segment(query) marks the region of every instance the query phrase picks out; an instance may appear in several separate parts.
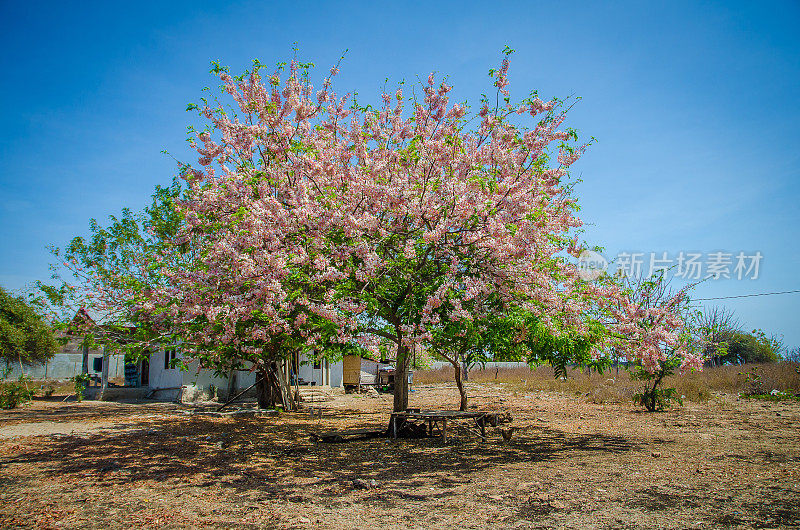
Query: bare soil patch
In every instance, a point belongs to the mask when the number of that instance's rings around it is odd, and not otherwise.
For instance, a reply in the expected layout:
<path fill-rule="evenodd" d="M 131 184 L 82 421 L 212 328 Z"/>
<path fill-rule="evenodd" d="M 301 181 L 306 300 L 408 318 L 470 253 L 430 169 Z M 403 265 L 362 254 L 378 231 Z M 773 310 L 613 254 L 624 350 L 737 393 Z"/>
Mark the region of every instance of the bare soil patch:
<path fill-rule="evenodd" d="M 493 430 L 487 443 L 458 430 L 452 439 L 371 439 L 337 444 L 313 443 L 310 433 L 386 426 L 392 396 L 342 395 L 314 406 L 324 408 L 321 418 L 302 412 L 270 417 L 219 417 L 186 413 L 188 408 L 170 404 L 133 404 L 33 402 L 18 410 L 0 412 L 0 432 L 12 426 L 27 435 L 0 440 L 0 527 L 41 528 L 205 527 L 274 528 L 456 528 L 790 528 L 800 522 L 800 404 L 793 401 L 773 403 L 721 395 L 663 413 L 646 414 L 627 404 L 588 404 L 582 397 L 551 392 L 509 392 L 502 384 L 470 383 L 471 403 L 480 409 L 511 411 L 517 430 L 508 444 Z M 450 383 L 418 386 L 410 396 L 411 406 L 432 409 L 453 409 L 458 395 Z M 35 432 L 55 423 L 92 426 L 87 430 L 70 434 Z"/>

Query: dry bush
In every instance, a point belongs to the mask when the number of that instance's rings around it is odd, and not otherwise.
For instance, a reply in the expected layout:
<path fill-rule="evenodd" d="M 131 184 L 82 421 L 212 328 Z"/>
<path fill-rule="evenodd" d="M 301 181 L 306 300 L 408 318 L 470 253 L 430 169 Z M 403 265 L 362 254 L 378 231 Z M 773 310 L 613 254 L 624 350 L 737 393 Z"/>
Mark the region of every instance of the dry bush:
<path fill-rule="evenodd" d="M 433 369 L 415 369 L 413 376 L 413 380 L 414 384 L 427 384 L 440 383 L 454 381 L 454 369 L 450 366 L 442 366 L 444 367 Z M 473 372 L 469 372 L 471 377 Z"/>
<path fill-rule="evenodd" d="M 628 373 L 624 368 L 608 370 L 602 374 L 569 368 L 566 379 L 555 379 L 552 367 L 544 366 L 533 369 L 524 366 L 511 368 L 477 368 L 469 371 L 469 381 L 474 382 L 501 382 L 511 392 L 547 391 L 583 395 L 593 403 L 618 402 L 629 402 L 638 390 L 641 383 L 631 380 Z M 768 393 L 773 389 L 783 391 L 789 390 L 800 391 L 800 363 L 781 362 L 732 366 L 708 367 L 703 370 L 669 377 L 664 380 L 664 387 L 676 389 L 678 395 L 692 401 L 707 401 L 714 392 L 735 394 L 750 392 L 752 376 L 748 378 L 748 373 L 758 374 L 762 393 Z M 437 369 L 423 370 L 414 372 L 414 382 L 420 384 L 440 383 L 454 381 L 453 367 L 445 366 Z"/>
<path fill-rule="evenodd" d="M 53 390 L 52 396 L 59 396 L 74 395 L 74 383 L 70 380 L 30 380 L 28 383 L 31 388 L 36 388 L 39 396 L 43 395 L 45 389 L 52 388 Z M 119 378 L 110 380 L 121 386 L 123 381 Z"/>

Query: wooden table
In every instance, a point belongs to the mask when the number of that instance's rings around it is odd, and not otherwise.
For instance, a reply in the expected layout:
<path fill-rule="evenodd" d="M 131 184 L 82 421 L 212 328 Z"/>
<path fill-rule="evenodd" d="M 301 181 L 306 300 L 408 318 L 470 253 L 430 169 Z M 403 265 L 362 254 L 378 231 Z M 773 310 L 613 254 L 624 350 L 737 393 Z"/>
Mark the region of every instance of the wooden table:
<path fill-rule="evenodd" d="M 447 424 L 448 420 L 454 421 L 459 420 L 474 420 L 475 424 L 480 430 L 480 434 L 474 431 L 469 431 L 479 436 L 485 441 L 486 435 L 485 428 L 488 416 L 495 413 L 488 412 L 468 411 L 425 411 L 410 409 L 403 412 L 392 412 L 390 420 L 389 433 L 392 438 L 396 438 L 400 429 L 405 422 L 410 419 L 415 419 L 422 420 L 427 423 L 426 430 L 429 436 L 433 435 L 434 426 L 440 431 L 443 441 L 447 442 Z"/>

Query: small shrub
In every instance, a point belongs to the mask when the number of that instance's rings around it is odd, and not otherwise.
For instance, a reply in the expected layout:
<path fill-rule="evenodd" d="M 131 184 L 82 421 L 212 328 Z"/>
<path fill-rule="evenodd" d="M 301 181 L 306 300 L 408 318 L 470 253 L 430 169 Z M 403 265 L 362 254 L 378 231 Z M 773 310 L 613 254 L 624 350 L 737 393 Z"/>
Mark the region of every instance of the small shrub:
<path fill-rule="evenodd" d="M 0 384 L 0 409 L 8 410 L 16 408 L 20 404 L 31 400 L 35 394 L 35 390 L 29 390 L 22 383 L 22 378 L 19 382 L 5 383 Z"/>
<path fill-rule="evenodd" d="M 749 370 L 737 371 L 738 389 L 742 396 L 761 396 L 770 395 L 774 396 L 776 392 L 794 395 L 794 389 L 800 388 L 800 367 L 797 363 L 781 362 L 762 364 L 750 367 Z"/>
<path fill-rule="evenodd" d="M 738 373 L 738 375 L 743 376 L 746 386 L 743 394 L 747 396 L 766 395 L 764 377 L 762 371 L 756 366 L 747 371 Z"/>
<path fill-rule="evenodd" d="M 792 391 L 782 391 L 774 390 L 767 394 L 744 394 L 743 397 L 756 399 L 760 399 L 770 401 L 778 401 L 793 400 L 800 401 L 800 393 L 796 393 Z"/>
<path fill-rule="evenodd" d="M 662 383 L 665 377 L 672 375 L 681 362 L 679 356 L 673 356 L 662 362 L 658 369 L 653 372 L 649 372 L 640 365 L 635 368 L 632 374 L 632 378 L 644 382 L 644 388 L 638 393 L 633 396 L 634 403 L 643 406 L 647 411 L 651 412 L 660 411 L 670 407 L 673 401 L 683 405 L 682 397 L 677 393 L 676 388 L 663 388 Z"/>
<path fill-rule="evenodd" d="M 55 391 L 55 387 L 51 385 L 42 388 L 43 395 L 45 398 L 49 398 L 53 395 Z"/>
<path fill-rule="evenodd" d="M 75 375 L 72 379 L 74 385 L 74 389 L 77 401 L 80 402 L 83 400 L 83 394 L 85 390 L 88 386 L 90 381 L 90 378 L 88 374 L 78 374 L 80 375 Z"/>

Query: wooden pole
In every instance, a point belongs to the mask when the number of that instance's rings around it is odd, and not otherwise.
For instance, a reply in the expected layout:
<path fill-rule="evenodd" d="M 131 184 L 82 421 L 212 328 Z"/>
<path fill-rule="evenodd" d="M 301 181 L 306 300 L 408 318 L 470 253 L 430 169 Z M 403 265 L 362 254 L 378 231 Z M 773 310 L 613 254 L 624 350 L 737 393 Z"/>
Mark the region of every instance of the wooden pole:
<path fill-rule="evenodd" d="M 104 345 L 103 348 L 102 366 L 101 383 L 100 400 L 104 399 L 107 390 L 108 384 L 108 377 L 109 367 L 108 350 L 106 345 Z"/>

